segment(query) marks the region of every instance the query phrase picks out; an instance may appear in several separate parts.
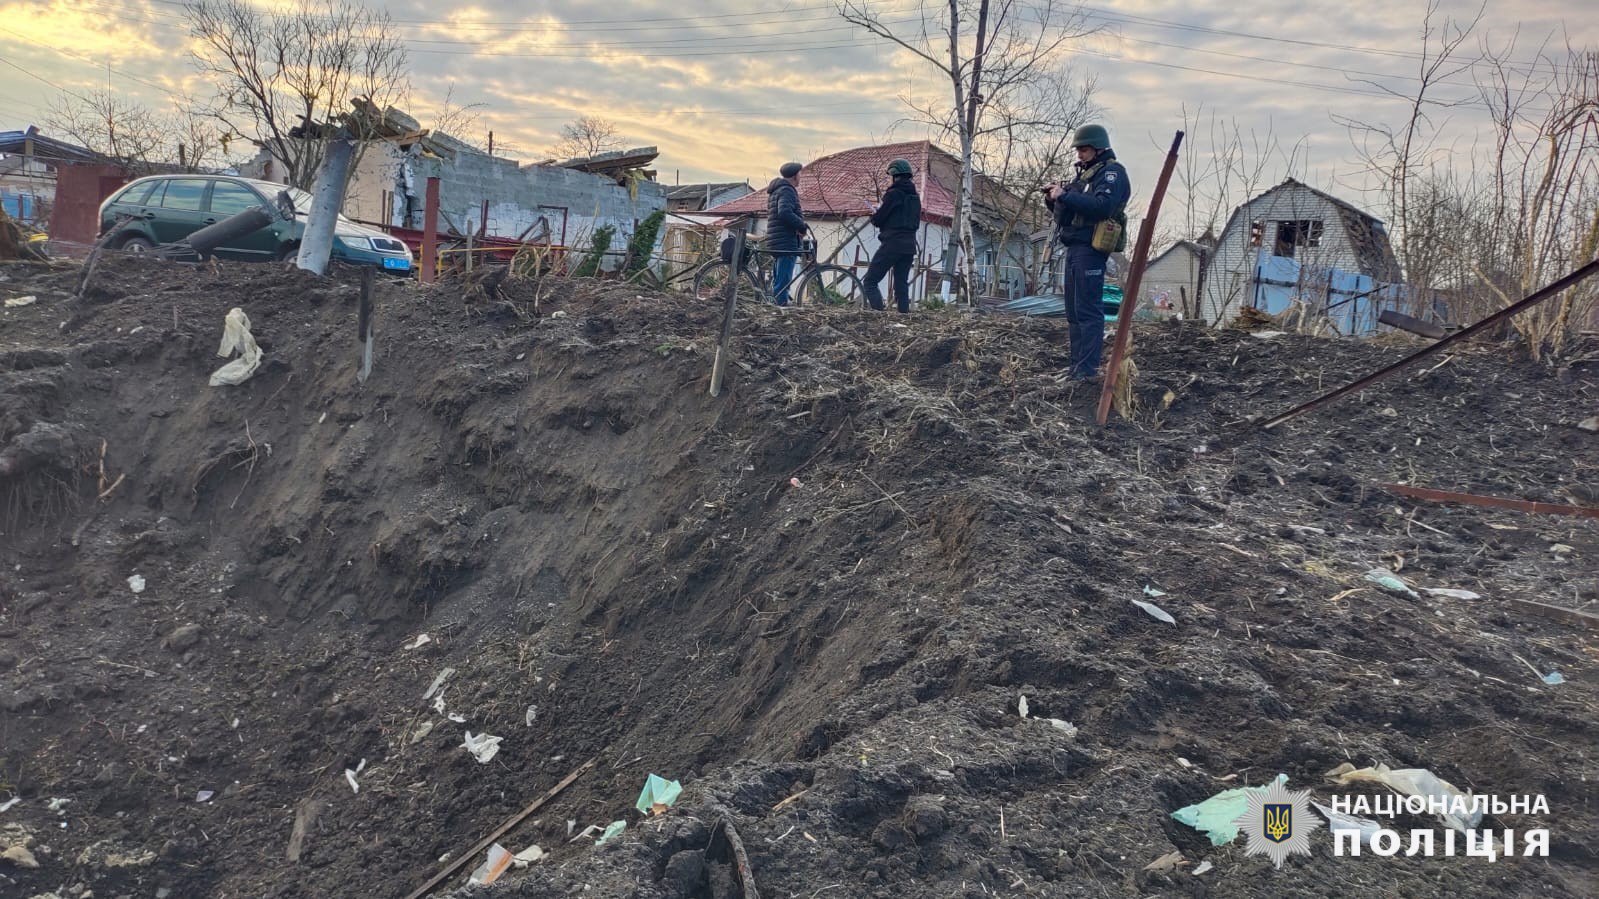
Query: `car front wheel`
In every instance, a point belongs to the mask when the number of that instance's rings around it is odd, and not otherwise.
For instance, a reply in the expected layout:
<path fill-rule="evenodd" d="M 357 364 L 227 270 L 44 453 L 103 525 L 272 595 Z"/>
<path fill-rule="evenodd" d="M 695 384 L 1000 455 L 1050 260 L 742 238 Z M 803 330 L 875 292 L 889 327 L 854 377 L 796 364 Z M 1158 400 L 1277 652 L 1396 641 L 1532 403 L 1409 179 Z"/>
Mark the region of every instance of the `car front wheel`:
<path fill-rule="evenodd" d="M 119 244 L 119 249 L 126 253 L 142 255 L 150 252 L 154 247 L 154 243 L 147 238 L 135 235 L 126 238 Z"/>

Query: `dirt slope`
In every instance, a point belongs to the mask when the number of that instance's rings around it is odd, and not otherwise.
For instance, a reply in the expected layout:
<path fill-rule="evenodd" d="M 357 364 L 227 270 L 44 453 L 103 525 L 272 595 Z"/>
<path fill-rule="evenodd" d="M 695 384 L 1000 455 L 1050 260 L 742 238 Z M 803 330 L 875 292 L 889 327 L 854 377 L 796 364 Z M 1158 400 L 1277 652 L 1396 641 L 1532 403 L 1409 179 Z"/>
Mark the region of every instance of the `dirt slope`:
<path fill-rule="evenodd" d="M 86 302 L 65 300 L 78 272 L 8 266 L 0 294 L 41 297 L 0 317 L 0 799 L 0 843 L 30 846 L 39 868 L 0 865 L 0 895 L 401 896 L 590 757 L 596 768 L 502 843 L 557 852 L 492 889 L 519 896 L 727 897 L 726 872 L 699 854 L 722 815 L 743 833 L 763 896 L 1593 895 L 1599 882 L 1594 632 L 1518 612 L 1508 597 L 1592 607 L 1599 588 L 1595 523 L 1403 502 L 1371 486 L 1386 480 L 1563 502 L 1562 489 L 1593 484 L 1599 439 L 1573 426 L 1599 409 L 1593 369 L 1545 370 L 1473 350 L 1271 434 L 1244 423 L 1399 356 L 1404 349 L 1162 326 L 1138 332 L 1140 419 L 1101 431 L 1087 424 L 1095 397 L 1057 381 L 1065 335 L 1054 323 L 928 315 L 908 319 L 746 309 L 727 393 L 706 395 L 717 310 L 620 286 L 504 284 L 506 303 L 458 285 L 380 287 L 377 367 L 366 386 L 355 382 L 354 283 L 265 266 L 180 269 L 130 259 L 109 264 Z M 1478 793 L 1546 793 L 1552 816 L 1490 821 L 1497 828 L 1551 828 L 1549 859 L 1337 859 L 1326 840 L 1281 871 L 1172 822 L 1169 812 L 1226 788 L 1286 774 L 1302 789 L 1343 761 L 1423 767 Z M 226 309 L 244 306 L 267 359 L 243 386 L 207 387 Z M 649 772 L 683 779 L 686 794 L 672 815 L 642 823 L 630 807 Z M 1381 564 L 1422 586 L 1472 589 L 1484 599 L 1393 596 L 1360 579 Z M 630 830 L 600 850 L 566 832 L 625 817 Z M 461 748 L 465 731 L 504 737 L 488 765 Z M 1173 848 L 1213 873 L 1142 871 Z M 1177 624 L 1157 622 L 1131 603 L 1149 584 Z M 284 858 L 296 818 L 314 811 L 296 863 Z M 442 713 L 423 695 L 446 667 Z M 1568 679 L 1547 687 L 1527 666 Z"/>

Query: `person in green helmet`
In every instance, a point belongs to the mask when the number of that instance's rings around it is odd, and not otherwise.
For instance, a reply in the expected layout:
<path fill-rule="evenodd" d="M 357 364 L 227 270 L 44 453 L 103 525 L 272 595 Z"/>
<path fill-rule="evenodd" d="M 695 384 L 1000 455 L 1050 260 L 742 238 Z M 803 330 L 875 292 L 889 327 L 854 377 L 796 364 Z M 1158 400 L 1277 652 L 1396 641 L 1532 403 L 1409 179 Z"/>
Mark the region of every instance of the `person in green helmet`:
<path fill-rule="evenodd" d="M 1131 194 L 1127 173 L 1112 151 L 1107 130 L 1098 124 L 1079 126 L 1071 141 L 1077 155 L 1075 178 L 1067 182 L 1058 182 L 1046 187 L 1046 203 L 1056 222 L 1056 237 L 1066 252 L 1065 301 L 1068 320 L 1070 375 L 1075 380 L 1098 380 L 1104 333 L 1103 287 L 1106 262 L 1110 253 L 1122 249 L 1125 242 L 1125 209 Z"/>
<path fill-rule="evenodd" d="M 871 217 L 871 223 L 879 228 L 879 246 L 873 255 L 863 279 L 863 290 L 872 309 L 881 311 L 885 308 L 880 282 L 889 271 L 893 272 L 892 290 L 898 313 L 909 313 L 909 276 L 917 254 L 916 233 L 920 225 L 922 207 L 914 182 L 912 165 L 906 159 L 896 159 L 888 164 L 886 171 L 892 180 Z"/>

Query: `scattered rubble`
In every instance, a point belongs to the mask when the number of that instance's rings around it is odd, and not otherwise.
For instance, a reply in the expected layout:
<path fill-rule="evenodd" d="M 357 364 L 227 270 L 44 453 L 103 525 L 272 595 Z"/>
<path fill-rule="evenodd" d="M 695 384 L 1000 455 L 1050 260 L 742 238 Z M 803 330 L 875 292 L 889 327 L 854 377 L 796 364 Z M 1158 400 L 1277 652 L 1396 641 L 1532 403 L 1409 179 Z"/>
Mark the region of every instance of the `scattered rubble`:
<path fill-rule="evenodd" d="M 1599 590 L 1593 521 L 1406 499 L 1375 486 L 1398 482 L 1554 503 L 1593 439 L 1568 424 L 1592 414 L 1594 371 L 1574 365 L 1567 378 L 1463 344 L 1447 366 L 1415 370 L 1264 433 L 1247 422 L 1398 358 L 1403 349 L 1285 334 L 1266 340 L 1179 323 L 1139 326 L 1138 419 L 1092 427 L 1093 391 L 1063 381 L 1065 328 L 1052 320 L 922 313 L 907 322 L 821 310 L 741 309 L 722 397 L 707 395 L 719 307 L 607 283 L 503 281 L 500 304 L 466 306 L 457 285 L 375 284 L 378 345 L 364 386 L 354 318 L 358 284 L 271 265 L 186 267 L 107 257 L 84 298 L 8 310 L 0 361 L 0 657 L 1 780 L 29 797 L 4 815 L 49 835 L 37 869 L 0 864 L 1 889 L 30 897 L 78 880 L 97 895 L 334 896 L 413 891 L 449 867 L 431 895 L 459 893 L 490 845 L 552 847 L 491 887 L 504 896 L 730 896 L 745 877 L 765 894 L 861 897 L 1112 894 L 1270 896 L 1332 882 L 1343 895 L 1586 895 L 1596 875 L 1595 661 L 1581 617 Z M 1174 812 L 1281 772 L 1305 784 L 1350 758 L 1418 767 L 1477 793 L 1548 793 L 1551 827 L 1550 858 L 1491 866 L 1404 857 L 1354 865 L 1321 849 L 1279 871 L 1170 818 Z M 242 302 L 263 357 L 248 381 L 211 390 L 225 304 Z M 683 789 L 661 814 L 637 816 L 640 781 L 664 769 Z M 39 296 L 70 296 L 76 271 L 41 267 L 7 285 Z M 96 846 L 141 864 L 52 872 Z M 1153 622 L 1128 597 L 1179 611 L 1179 628 Z M 1566 679 L 1557 689 L 1529 677 L 1518 656 Z M 469 744 L 511 733 L 481 765 Z M 1410 593 L 1361 580 L 1378 564 Z M 610 821 L 627 830 L 594 849 Z M 1563 614 L 1532 614 L 1523 597 Z"/>

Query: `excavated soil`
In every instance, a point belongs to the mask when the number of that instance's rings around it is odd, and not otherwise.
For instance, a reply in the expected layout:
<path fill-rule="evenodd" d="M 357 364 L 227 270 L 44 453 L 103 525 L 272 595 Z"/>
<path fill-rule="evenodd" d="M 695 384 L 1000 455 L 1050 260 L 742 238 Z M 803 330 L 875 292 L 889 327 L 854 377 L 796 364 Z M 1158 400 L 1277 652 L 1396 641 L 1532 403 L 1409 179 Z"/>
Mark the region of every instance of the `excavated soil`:
<path fill-rule="evenodd" d="M 719 899 L 743 895 L 712 830 L 734 826 L 763 897 L 1214 896 L 1592 896 L 1599 892 L 1599 658 L 1593 629 L 1529 613 L 1517 598 L 1594 611 L 1599 593 L 1599 522 L 1404 500 L 1375 486 L 1389 481 L 1563 503 L 1595 485 L 1599 437 L 1575 426 L 1599 410 L 1596 370 L 1513 361 L 1504 349 L 1469 347 L 1269 433 L 1251 423 L 1409 352 L 1410 347 L 1150 324 L 1136 332 L 1139 413 L 1102 431 L 1090 422 L 1096 393 L 1061 381 L 1065 330 L 1055 321 L 742 309 L 724 394 L 707 395 L 720 311 L 676 295 L 569 282 L 380 283 L 373 376 L 358 384 L 354 278 L 319 279 L 280 266 L 189 267 L 132 259 L 104 262 L 84 300 L 70 300 L 77 268 L 5 265 L 0 297 L 39 296 L 0 315 L 0 845 L 0 895 L 23 897 L 403 897 L 589 759 L 593 767 L 499 842 L 554 853 L 481 892 L 464 884 L 476 856 L 438 894 Z M 1476 793 L 1547 795 L 1551 814 L 1491 816 L 1485 827 L 1551 830 L 1548 858 L 1336 858 L 1325 832 L 1281 870 L 1172 821 L 1170 812 L 1224 789 L 1287 775 L 1290 787 L 1331 795 L 1323 774 L 1343 762 L 1425 768 Z M 208 387 L 227 309 L 247 310 L 265 362 L 242 386 Z M 685 784 L 675 809 L 645 820 L 631 806 L 652 771 Z M 1422 587 L 1470 589 L 1477 599 L 1387 593 L 1362 578 L 1379 565 Z M 486 765 L 462 747 L 467 731 L 504 738 Z M 616 819 L 629 828 L 603 846 L 567 836 Z M 1174 625 L 1133 605 L 1149 586 Z M 1175 850 L 1182 865 L 1144 870 Z"/>

